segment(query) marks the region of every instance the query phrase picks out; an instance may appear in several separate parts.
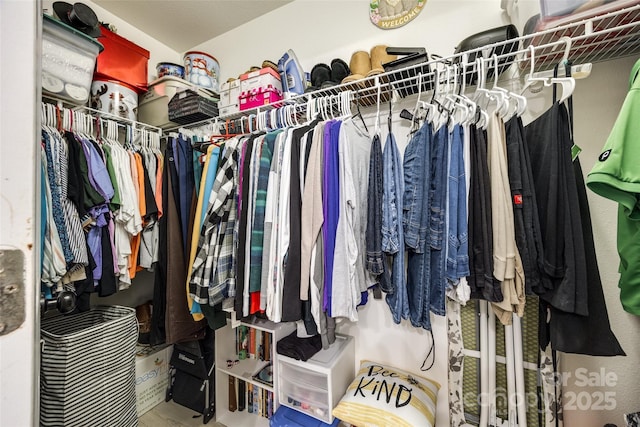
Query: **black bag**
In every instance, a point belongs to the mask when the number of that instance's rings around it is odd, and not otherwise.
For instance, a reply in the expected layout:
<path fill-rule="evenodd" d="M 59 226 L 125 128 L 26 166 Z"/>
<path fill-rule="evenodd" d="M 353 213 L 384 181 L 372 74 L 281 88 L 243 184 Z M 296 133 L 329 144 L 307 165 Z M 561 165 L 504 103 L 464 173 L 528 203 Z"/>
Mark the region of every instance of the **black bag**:
<path fill-rule="evenodd" d="M 208 328 L 206 336 L 201 340 L 175 344 L 170 363 L 170 382 L 167 392 L 166 401 L 173 400 L 179 404 L 202 414 L 204 424 L 208 423 L 215 413 L 214 344 L 214 332 Z"/>
<path fill-rule="evenodd" d="M 454 54 L 470 51 L 467 61 L 468 65 L 474 63 L 478 56 L 485 58 L 483 59 L 491 58 L 494 54 L 499 56 L 503 55 L 507 55 L 517 51 L 519 43 L 518 39 L 519 34 L 517 29 L 513 24 L 503 26 L 494 28 L 480 32 L 466 38 L 457 45 Z M 498 59 L 498 75 L 511 65 L 514 54 Z M 467 73 L 466 78 L 467 84 L 475 84 L 477 80 L 477 69 L 475 73 Z M 487 68 L 487 77 L 493 77 L 494 71 L 494 67 Z M 480 51 L 476 49 L 495 44 L 497 45 L 489 49 Z M 460 62 L 461 57 L 459 55 L 454 62 Z"/>
<path fill-rule="evenodd" d="M 418 87 L 414 82 L 416 76 L 421 72 L 423 76 L 422 83 L 422 93 L 431 90 L 433 86 L 432 77 L 430 77 L 431 69 L 428 60 L 428 54 L 424 48 L 416 47 L 386 47 L 386 53 L 392 55 L 402 55 L 402 57 L 390 62 L 382 64 L 386 74 L 390 73 L 389 75 L 393 89 L 403 98 L 407 96 L 418 92 Z M 424 64 L 420 67 L 415 67 L 420 64 Z"/>

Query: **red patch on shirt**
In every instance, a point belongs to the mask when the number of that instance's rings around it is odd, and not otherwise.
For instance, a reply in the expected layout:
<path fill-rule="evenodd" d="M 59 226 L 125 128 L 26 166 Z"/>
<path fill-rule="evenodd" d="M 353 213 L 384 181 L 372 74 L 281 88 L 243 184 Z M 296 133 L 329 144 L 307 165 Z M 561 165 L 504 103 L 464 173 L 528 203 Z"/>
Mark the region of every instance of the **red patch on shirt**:
<path fill-rule="evenodd" d="M 523 199 L 521 194 L 517 194 L 513 196 L 514 200 L 514 204 L 519 205 L 523 204 Z"/>

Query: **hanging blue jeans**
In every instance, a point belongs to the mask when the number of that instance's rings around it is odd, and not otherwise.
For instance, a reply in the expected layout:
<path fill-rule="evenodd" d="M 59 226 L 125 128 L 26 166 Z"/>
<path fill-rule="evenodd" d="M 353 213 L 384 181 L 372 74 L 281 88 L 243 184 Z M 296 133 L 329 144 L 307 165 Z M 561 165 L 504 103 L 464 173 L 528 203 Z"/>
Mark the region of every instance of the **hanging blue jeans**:
<path fill-rule="evenodd" d="M 430 288 L 429 284 L 430 270 L 430 253 L 427 243 L 427 236 L 430 223 L 429 204 L 432 156 L 431 151 L 433 136 L 430 123 L 425 123 L 414 135 L 405 150 L 404 159 L 403 227 L 404 231 L 404 240 L 408 250 L 407 275 L 407 287 L 409 314 L 409 318 L 413 326 L 431 330 L 429 309 L 430 305 Z"/>
<path fill-rule="evenodd" d="M 463 153 L 463 131 L 461 125 L 456 125 L 450 135 L 450 154 L 448 178 L 448 227 L 447 255 L 446 268 L 446 276 L 448 280 L 456 282 L 461 278 L 469 275 L 468 239 L 466 187 Z"/>
<path fill-rule="evenodd" d="M 448 172 L 447 164 L 449 137 L 448 127 L 444 125 L 437 130 L 434 135 L 431 153 L 431 174 L 429 203 L 426 208 L 430 213 L 429 227 L 427 240 L 430 258 L 430 278 L 429 282 L 430 290 L 430 309 L 436 314 L 445 315 L 445 296 L 447 284 L 445 276 L 445 266 L 446 262 L 445 249 L 446 215 L 447 178 Z"/>
<path fill-rule="evenodd" d="M 412 249 L 419 253 L 424 252 L 428 225 L 428 213 L 423 211 L 428 205 L 427 200 L 429 193 L 429 178 L 426 172 L 430 170 L 432 131 L 430 123 L 425 123 L 413 136 L 405 149 L 403 162 L 404 174 L 403 215 L 404 238 L 407 248 Z"/>
<path fill-rule="evenodd" d="M 387 288 L 382 290 L 387 292 L 386 301 L 390 309 L 395 323 L 400 323 L 401 319 L 409 319 L 409 305 L 404 270 L 405 266 L 404 261 L 405 246 L 402 219 L 402 202 L 401 197 L 404 192 L 403 172 L 400 154 L 394 136 L 390 133 L 387 138 L 384 149 L 382 162 L 384 166 L 383 174 L 382 233 L 382 249 L 385 254 L 392 257 L 391 279 Z"/>

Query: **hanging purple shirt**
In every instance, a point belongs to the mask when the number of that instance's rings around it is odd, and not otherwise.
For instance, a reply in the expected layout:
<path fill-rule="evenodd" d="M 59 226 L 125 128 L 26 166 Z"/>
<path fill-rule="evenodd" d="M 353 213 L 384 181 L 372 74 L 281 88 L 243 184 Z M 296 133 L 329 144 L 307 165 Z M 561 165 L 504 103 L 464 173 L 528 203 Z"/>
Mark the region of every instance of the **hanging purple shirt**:
<path fill-rule="evenodd" d="M 90 182 L 94 188 L 105 200 L 108 204 L 114 195 L 114 189 L 103 157 L 90 142 L 83 138 L 81 138 L 82 145 L 87 161 Z"/>
<path fill-rule="evenodd" d="M 339 130 L 341 125 L 341 121 L 331 121 L 326 124 L 324 130 L 324 160 L 323 183 L 323 209 L 324 221 L 323 225 L 324 253 L 324 268 L 325 272 L 324 281 L 323 308 L 331 317 L 331 301 L 334 257 L 336 233 L 339 216 L 339 198 L 340 194 L 339 177 L 339 165 L 338 142 Z"/>
<path fill-rule="evenodd" d="M 93 273 L 94 286 L 97 286 L 99 281 L 102 277 L 102 227 L 108 226 L 110 213 L 108 205 L 105 203 L 94 207 L 89 210 L 89 214 L 94 218 L 96 223 L 87 233 L 87 243 L 90 251 L 95 263 L 95 267 Z"/>

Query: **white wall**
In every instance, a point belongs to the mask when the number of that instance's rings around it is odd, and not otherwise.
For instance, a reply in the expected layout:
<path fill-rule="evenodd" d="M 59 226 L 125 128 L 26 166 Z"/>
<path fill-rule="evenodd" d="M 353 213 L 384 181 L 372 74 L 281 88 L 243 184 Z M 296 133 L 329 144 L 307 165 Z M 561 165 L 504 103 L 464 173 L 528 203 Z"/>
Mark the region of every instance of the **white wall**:
<path fill-rule="evenodd" d="M 457 43 L 470 35 L 488 28 L 502 25 L 508 22 L 499 10 L 499 0 L 428 0 L 419 16 L 405 26 L 394 30 L 380 30 L 369 21 L 369 2 L 361 0 L 326 0 L 322 1 L 296 0 L 261 17 L 193 48 L 213 55 L 220 61 L 222 81 L 230 77 L 236 77 L 253 65 L 259 66 L 265 58 L 276 62 L 287 49 L 293 49 L 305 70 L 310 72 L 315 64 L 321 62 L 329 64 L 333 58 L 340 58 L 348 63 L 352 53 L 358 50 L 370 50 L 374 45 L 383 44 L 391 46 L 424 47 L 429 54 L 434 53 L 445 55 L 452 54 Z"/>
<path fill-rule="evenodd" d="M 380 30 L 368 21 L 368 1 L 321 1 L 297 0 L 234 30 L 194 47 L 218 57 L 221 67 L 222 81 L 240 74 L 253 65 L 259 65 L 265 58 L 276 62 L 289 47 L 294 50 L 304 69 L 308 71 L 318 62 L 329 63 L 338 56 L 347 62 L 355 50 L 368 50 L 376 44 L 425 47 L 428 53 L 447 55 L 453 53 L 456 44 L 471 34 L 508 23 L 508 18 L 500 9 L 498 0 L 470 0 L 464 1 L 430 0 L 417 18 L 406 26 L 395 30 Z M 612 326 L 628 357 L 602 358 L 568 355 L 563 358 L 563 371 L 572 375 L 567 382 L 567 397 L 581 398 L 583 403 L 576 403 L 576 409 L 565 413 L 566 427 L 601 427 L 607 422 L 623 425 L 623 413 L 640 410 L 640 382 L 637 368 L 640 364 L 637 350 L 640 346 L 640 319 L 623 311 L 618 298 L 615 205 L 589 191 L 589 196 L 598 258 Z M 595 65 L 591 78 L 579 82 L 574 97 L 575 108 L 576 141 L 582 148 L 581 160 L 585 175 L 590 170 L 602 147 L 626 93 L 627 76 L 632 64 L 632 58 Z M 360 320 L 357 325 L 342 325 L 341 331 L 356 336 L 356 359 L 374 359 L 418 372 L 427 350 L 427 334 L 406 324 L 394 325 L 385 302 L 373 301 L 360 311 Z M 446 348 L 445 323 L 443 318 L 433 316 L 436 345 L 437 363 L 427 375 L 444 384 L 439 395 L 438 427 L 449 424 L 446 388 Z M 617 378 L 615 387 L 581 387 L 575 376 L 577 368 L 585 368 L 590 372 L 600 373 L 601 366 Z M 514 21 L 520 30 L 525 21 L 537 11 L 538 1 L 521 0 L 514 13 Z M 593 410 L 604 392 L 613 392 L 616 409 L 609 411 Z M 533 100 L 528 120 L 542 112 L 551 104 L 544 93 L 541 99 Z M 406 130 L 396 122 L 397 136 L 402 149 L 406 141 Z M 589 400 L 591 410 L 576 410 Z M 404 106 L 394 106 L 396 112 Z"/>

